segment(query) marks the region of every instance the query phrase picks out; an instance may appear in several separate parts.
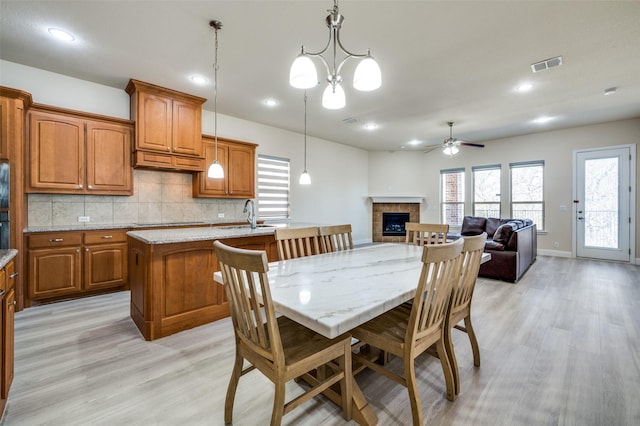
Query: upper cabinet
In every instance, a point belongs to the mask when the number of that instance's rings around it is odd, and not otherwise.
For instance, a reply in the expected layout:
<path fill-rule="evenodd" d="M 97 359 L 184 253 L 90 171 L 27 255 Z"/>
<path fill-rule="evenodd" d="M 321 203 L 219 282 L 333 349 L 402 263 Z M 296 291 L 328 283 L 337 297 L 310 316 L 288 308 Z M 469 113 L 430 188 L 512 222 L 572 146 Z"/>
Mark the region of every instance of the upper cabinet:
<path fill-rule="evenodd" d="M 133 195 L 133 175 L 131 165 L 131 145 L 132 125 L 122 120 L 100 119 L 83 114 L 75 114 L 57 109 L 48 109 L 35 108 L 29 111 L 28 175 L 27 192 L 38 193 L 90 194 L 109 195 Z"/>
<path fill-rule="evenodd" d="M 223 198 L 255 198 L 255 154 L 257 145 L 218 137 L 218 150 L 217 159 L 222 166 L 225 174 L 225 179 L 212 179 L 207 177 L 206 171 L 193 176 L 193 197 Z M 203 136 L 203 144 L 207 167 L 215 160 L 215 142 L 212 136 Z"/>
<path fill-rule="evenodd" d="M 203 148 L 201 140 L 202 130 L 201 118 L 202 114 L 202 105 L 206 99 L 193 96 L 132 79 L 126 87 L 126 92 L 130 95 L 131 103 L 130 116 L 135 122 L 134 167 L 150 167 L 191 171 L 204 171 L 205 164 Z"/>

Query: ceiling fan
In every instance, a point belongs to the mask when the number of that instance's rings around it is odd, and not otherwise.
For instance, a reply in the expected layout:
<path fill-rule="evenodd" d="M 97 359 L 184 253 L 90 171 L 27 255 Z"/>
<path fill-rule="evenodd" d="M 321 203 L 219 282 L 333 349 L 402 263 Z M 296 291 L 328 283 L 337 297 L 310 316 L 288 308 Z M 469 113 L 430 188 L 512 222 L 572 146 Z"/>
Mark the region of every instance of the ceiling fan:
<path fill-rule="evenodd" d="M 448 122 L 450 129 L 450 137 L 444 140 L 442 146 L 442 151 L 445 155 L 452 156 L 459 152 L 458 146 L 470 146 L 482 148 L 486 145 L 480 144 L 467 142 L 463 141 L 457 139 L 452 136 L 452 129 L 454 122 Z M 428 152 L 435 149 L 438 147 L 436 147 L 424 152 Z"/>

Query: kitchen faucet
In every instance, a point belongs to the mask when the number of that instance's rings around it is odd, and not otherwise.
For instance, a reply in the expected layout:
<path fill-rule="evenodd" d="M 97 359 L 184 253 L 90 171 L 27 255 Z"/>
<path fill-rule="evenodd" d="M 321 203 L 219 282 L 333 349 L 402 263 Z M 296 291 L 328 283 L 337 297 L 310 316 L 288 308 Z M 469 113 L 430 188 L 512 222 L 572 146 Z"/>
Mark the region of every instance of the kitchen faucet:
<path fill-rule="evenodd" d="M 251 210 L 248 215 L 247 220 L 247 221 L 250 225 L 251 229 L 255 229 L 257 225 L 256 224 L 256 220 L 254 202 L 252 199 L 248 199 L 245 203 L 243 211 L 243 213 L 247 213 L 248 211 L 247 206 L 250 202 L 251 204 Z"/>

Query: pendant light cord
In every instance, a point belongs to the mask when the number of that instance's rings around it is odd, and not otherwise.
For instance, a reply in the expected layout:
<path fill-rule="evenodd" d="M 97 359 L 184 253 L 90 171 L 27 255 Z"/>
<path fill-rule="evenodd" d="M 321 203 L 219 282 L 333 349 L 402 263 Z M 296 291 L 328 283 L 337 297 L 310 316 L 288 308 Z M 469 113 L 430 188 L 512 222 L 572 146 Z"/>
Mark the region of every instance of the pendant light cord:
<path fill-rule="evenodd" d="M 307 164 L 307 93 L 305 89 L 304 96 L 304 171 L 306 174 L 307 170 L 306 166 Z"/>
<path fill-rule="evenodd" d="M 222 26 L 221 22 L 217 21 L 211 21 L 210 24 L 215 30 L 214 60 L 213 69 L 214 67 L 214 129 L 215 155 L 214 160 L 216 164 L 218 161 L 218 152 L 217 150 L 218 146 L 217 123 L 217 94 L 218 76 L 217 78 L 218 70 L 218 31 Z"/>

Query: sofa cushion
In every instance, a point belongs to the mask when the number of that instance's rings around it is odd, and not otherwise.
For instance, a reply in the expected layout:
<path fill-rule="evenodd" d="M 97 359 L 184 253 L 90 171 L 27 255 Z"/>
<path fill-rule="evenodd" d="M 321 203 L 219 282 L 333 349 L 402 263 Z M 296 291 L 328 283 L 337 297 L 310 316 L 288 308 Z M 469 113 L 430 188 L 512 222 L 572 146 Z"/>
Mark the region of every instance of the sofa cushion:
<path fill-rule="evenodd" d="M 485 244 L 485 250 L 494 251 L 503 251 L 506 249 L 505 248 L 504 244 L 491 240 L 487 240 Z"/>
<path fill-rule="evenodd" d="M 463 236 L 470 236 L 479 235 L 485 232 L 485 227 L 487 219 L 483 217 L 464 216 L 463 222 L 460 234 Z"/>
<path fill-rule="evenodd" d="M 509 221 L 508 219 L 491 218 L 487 218 L 487 219 L 485 227 L 485 232 L 487 233 L 488 239 L 492 237 L 499 226 Z"/>
<path fill-rule="evenodd" d="M 499 226 L 495 232 L 492 239 L 493 241 L 501 244 L 506 245 L 508 241 L 511 234 L 517 225 L 511 222 L 509 222 Z"/>

